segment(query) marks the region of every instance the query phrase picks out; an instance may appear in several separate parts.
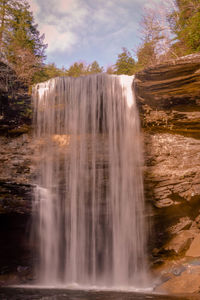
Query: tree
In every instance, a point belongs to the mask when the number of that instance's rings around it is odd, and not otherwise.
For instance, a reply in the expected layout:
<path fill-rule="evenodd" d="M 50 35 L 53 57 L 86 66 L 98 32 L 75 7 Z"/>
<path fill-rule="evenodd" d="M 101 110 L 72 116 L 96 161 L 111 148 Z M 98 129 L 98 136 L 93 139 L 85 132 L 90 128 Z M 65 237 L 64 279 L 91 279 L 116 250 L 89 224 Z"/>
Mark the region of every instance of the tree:
<path fill-rule="evenodd" d="M 148 41 L 150 42 L 146 42 L 139 47 L 137 51 L 137 59 L 138 57 L 137 68 L 138 70 L 142 69 L 145 67 L 147 67 L 153 65 L 157 63 L 157 56 L 156 49 L 156 45 L 154 41 Z"/>
<path fill-rule="evenodd" d="M 44 53 L 46 46 L 43 41 L 45 36 L 41 36 L 34 21 L 33 15 L 30 10 L 30 6 L 26 0 L 0 0 L 0 17 L 1 21 L 0 30 L 0 38 L 1 56 L 5 62 L 9 63 L 10 65 L 15 71 L 18 77 L 27 85 L 31 83 L 34 73 L 40 68 L 43 61 L 45 57 Z"/>
<path fill-rule="evenodd" d="M 200 0 L 175 0 L 175 7 L 174 11 L 170 14 L 169 19 L 171 26 L 172 30 L 176 37 L 176 43 L 180 52 L 180 45 L 183 49 L 182 54 L 187 54 L 200 51 Z"/>
<path fill-rule="evenodd" d="M 72 65 L 71 65 L 67 73 L 68 73 L 68 76 L 77 77 L 81 76 L 82 75 L 86 75 L 88 73 L 86 64 L 82 62 L 76 62 Z"/>
<path fill-rule="evenodd" d="M 99 66 L 99 65 L 97 61 L 94 61 L 93 63 L 88 66 L 88 72 L 89 74 L 93 74 L 102 73 L 104 70 L 104 68 Z"/>
<path fill-rule="evenodd" d="M 39 71 L 35 73 L 33 79 L 33 83 L 36 83 L 46 81 L 52 78 L 58 77 L 61 76 L 66 76 L 68 75 L 68 71 L 64 68 L 60 69 L 61 68 L 56 67 L 55 63 L 49 63 L 51 64 L 44 65 Z"/>
<path fill-rule="evenodd" d="M 131 54 L 126 48 L 122 48 L 123 52 L 118 55 L 118 58 L 114 66 L 115 70 L 115 73 L 119 75 L 122 74 L 130 75 L 134 74 L 135 65 L 135 61 L 131 55 Z"/>
<path fill-rule="evenodd" d="M 106 73 L 109 74 L 115 74 L 115 71 L 113 66 L 108 66 L 106 70 Z"/>
<path fill-rule="evenodd" d="M 137 66 L 139 69 L 153 65 L 159 62 L 159 56 L 163 54 L 166 50 L 166 43 L 163 42 L 167 40 L 167 38 L 164 32 L 163 22 L 159 19 L 158 15 L 154 10 L 150 9 L 146 9 L 145 13 L 142 17 L 140 24 L 141 39 L 142 41 L 141 45 L 138 47 L 137 54 L 138 61 Z"/>

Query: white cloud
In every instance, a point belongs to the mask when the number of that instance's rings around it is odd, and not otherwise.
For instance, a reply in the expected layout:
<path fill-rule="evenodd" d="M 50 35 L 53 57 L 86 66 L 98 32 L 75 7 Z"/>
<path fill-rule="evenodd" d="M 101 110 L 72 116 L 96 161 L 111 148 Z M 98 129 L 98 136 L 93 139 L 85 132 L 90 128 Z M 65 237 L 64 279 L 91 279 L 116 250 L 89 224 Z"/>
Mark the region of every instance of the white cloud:
<path fill-rule="evenodd" d="M 58 28 L 56 26 L 50 25 L 44 25 L 41 27 L 41 31 L 45 33 L 45 40 L 48 44 L 47 52 L 49 53 L 59 51 L 57 52 L 62 52 L 66 50 L 70 50 L 76 43 L 77 42 L 77 38 L 75 34 L 74 33 L 70 31 L 60 32 Z"/>
<path fill-rule="evenodd" d="M 104 51 L 115 48 L 117 53 L 118 49 L 132 43 L 134 39 L 134 35 L 137 36 L 137 26 L 140 14 L 142 13 L 142 8 L 156 6 L 162 2 L 162 0 L 76 0 L 27 0 L 29 1 L 35 17 L 36 21 L 39 25 L 40 32 L 45 34 L 45 42 L 48 44 L 47 53 L 53 55 L 56 53 L 61 55 L 65 52 L 69 52 L 73 49 L 73 53 L 79 48 L 83 52 L 88 50 L 91 54 L 94 51 L 99 51 L 100 47 Z M 129 39 L 127 43 L 127 38 Z"/>
<path fill-rule="evenodd" d="M 42 3 L 37 0 L 29 0 L 31 8 L 34 14 L 36 21 L 39 25 L 39 29 L 41 34 L 45 33 L 45 41 L 48 45 L 47 51 L 48 53 L 69 51 L 78 41 L 77 34 L 76 32 L 84 26 L 84 22 L 87 15 L 88 14 L 87 7 L 83 5 L 81 6 L 80 0 L 42 0 Z"/>
<path fill-rule="evenodd" d="M 29 2 L 32 13 L 33 11 L 34 16 L 38 14 L 40 11 L 40 7 L 35 0 L 30 0 L 27 2 Z"/>
<path fill-rule="evenodd" d="M 74 7 L 74 5 L 75 1 L 73 0 L 60 0 L 59 2 L 58 0 L 57 6 L 57 10 L 61 11 L 62 12 L 67 12 L 71 11 Z"/>

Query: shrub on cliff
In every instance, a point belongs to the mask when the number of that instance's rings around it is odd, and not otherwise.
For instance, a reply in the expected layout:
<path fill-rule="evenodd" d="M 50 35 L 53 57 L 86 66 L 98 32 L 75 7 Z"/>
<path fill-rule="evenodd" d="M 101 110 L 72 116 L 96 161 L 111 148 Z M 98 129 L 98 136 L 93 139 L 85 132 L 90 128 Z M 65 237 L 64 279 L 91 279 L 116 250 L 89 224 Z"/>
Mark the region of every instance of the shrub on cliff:
<path fill-rule="evenodd" d="M 21 83 L 18 78 L 14 70 L 13 70 L 6 64 L 0 61 L 0 126 L 0 130 L 8 125 L 10 129 L 19 125 L 26 123 L 30 124 L 31 118 L 31 99 L 28 93 L 28 88 Z"/>

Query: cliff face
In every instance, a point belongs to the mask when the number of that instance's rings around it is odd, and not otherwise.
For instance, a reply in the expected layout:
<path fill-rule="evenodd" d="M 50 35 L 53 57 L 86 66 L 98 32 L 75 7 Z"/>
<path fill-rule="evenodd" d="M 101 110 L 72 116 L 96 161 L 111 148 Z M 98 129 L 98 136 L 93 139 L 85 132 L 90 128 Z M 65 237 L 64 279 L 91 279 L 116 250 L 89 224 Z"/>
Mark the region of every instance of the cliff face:
<path fill-rule="evenodd" d="M 164 65 L 158 65 L 153 68 L 146 69 L 136 75 L 135 85 L 138 104 L 140 108 L 141 119 L 144 133 L 146 165 L 146 179 L 150 183 L 146 185 L 147 189 L 148 197 L 153 198 L 155 207 L 168 207 L 181 200 L 189 201 L 195 197 L 200 196 L 200 184 L 199 180 L 200 170 L 199 154 L 200 144 L 200 54 L 190 55 Z"/>
<path fill-rule="evenodd" d="M 32 253 L 33 245 L 31 245 L 31 215 L 32 207 L 33 187 L 32 183 L 34 176 L 34 170 L 33 157 L 34 145 L 32 141 L 32 136 L 28 134 L 24 134 L 22 135 L 13 137 L 5 136 L 0 136 L 0 236 L 1 240 L 0 245 L 0 284 L 16 284 L 24 282 L 25 278 L 31 278 L 32 274 Z"/>
<path fill-rule="evenodd" d="M 135 84 L 137 100 L 140 110 L 142 126 L 144 134 L 144 149 L 145 163 L 144 176 L 146 201 L 150 203 L 153 238 L 151 237 L 150 246 L 154 265 L 167 281 L 161 288 L 165 289 L 171 292 L 190 292 L 199 291 L 198 284 L 186 285 L 189 280 L 188 270 L 199 275 L 192 280 L 198 282 L 200 278 L 200 271 L 189 263 L 195 259 L 196 265 L 200 264 L 200 246 L 195 246 L 199 255 L 194 255 L 190 250 L 196 238 L 200 237 L 200 228 L 199 224 L 200 216 L 200 54 L 186 56 L 174 61 L 147 69 L 137 74 Z M 184 291 L 183 285 L 187 286 Z"/>
<path fill-rule="evenodd" d="M 31 206 L 33 191 L 32 181 L 34 172 L 32 163 L 33 145 L 31 135 L 31 117 L 30 96 L 28 93 L 28 89 L 19 82 L 14 72 L 9 66 L 0 61 L 0 236 L 1 240 L 0 245 L 0 285 L 6 283 L 17 283 L 24 280 L 24 275 L 30 273 L 31 253 L 30 239 L 31 223 Z"/>

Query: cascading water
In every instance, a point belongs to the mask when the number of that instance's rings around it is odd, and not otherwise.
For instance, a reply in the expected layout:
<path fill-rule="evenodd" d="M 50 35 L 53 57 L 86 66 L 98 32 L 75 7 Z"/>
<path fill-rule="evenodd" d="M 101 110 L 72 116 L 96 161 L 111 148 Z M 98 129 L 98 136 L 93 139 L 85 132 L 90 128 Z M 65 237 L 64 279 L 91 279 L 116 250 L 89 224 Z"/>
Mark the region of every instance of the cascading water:
<path fill-rule="evenodd" d="M 105 286 L 109 287 L 142 285 L 145 279 L 145 249 L 146 239 L 144 221 L 144 207 L 143 186 L 141 168 L 141 157 L 139 123 L 137 110 L 132 89 L 133 77 L 100 74 L 76 78 L 64 77 L 53 79 L 35 86 L 33 93 L 35 112 L 35 118 L 36 136 L 39 140 L 40 150 L 39 170 L 35 200 L 37 219 L 36 225 L 39 241 L 39 283 L 48 285 L 71 284 L 76 283 L 84 286 Z"/>

